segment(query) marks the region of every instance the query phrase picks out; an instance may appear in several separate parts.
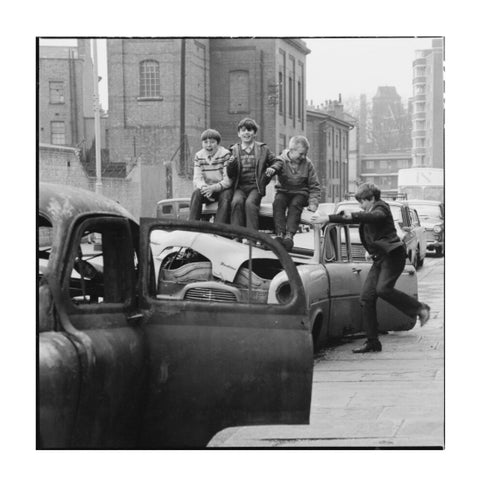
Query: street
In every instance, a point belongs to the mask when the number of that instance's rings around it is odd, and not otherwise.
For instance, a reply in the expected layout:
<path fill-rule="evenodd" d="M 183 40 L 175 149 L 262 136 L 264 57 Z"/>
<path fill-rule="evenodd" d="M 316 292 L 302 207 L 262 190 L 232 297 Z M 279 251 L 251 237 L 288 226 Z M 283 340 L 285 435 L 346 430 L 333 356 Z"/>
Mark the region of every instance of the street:
<path fill-rule="evenodd" d="M 383 351 L 379 353 L 353 354 L 351 350 L 362 342 L 365 337 L 345 339 L 323 350 L 315 357 L 310 424 L 302 426 L 264 426 L 233 428 L 222 431 L 210 442 L 210 447 L 299 447 L 332 448 L 444 447 L 444 259 L 428 255 L 423 266 L 418 272 L 419 299 L 429 304 L 431 308 L 431 320 L 421 329 L 418 324 L 411 330 L 406 332 L 392 332 L 381 336 Z"/>

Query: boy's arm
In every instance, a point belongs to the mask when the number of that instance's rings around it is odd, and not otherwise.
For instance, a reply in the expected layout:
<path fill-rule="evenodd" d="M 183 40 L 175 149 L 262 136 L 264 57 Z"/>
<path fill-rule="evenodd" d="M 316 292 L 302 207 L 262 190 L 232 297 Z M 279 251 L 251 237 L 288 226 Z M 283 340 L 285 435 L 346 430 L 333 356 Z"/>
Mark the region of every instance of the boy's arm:
<path fill-rule="evenodd" d="M 329 215 L 329 222 L 336 222 L 371 223 L 380 223 L 387 219 L 387 213 L 385 208 L 378 207 L 370 212 L 366 212 L 362 211 L 358 212 L 353 212 L 349 215 L 341 213 L 333 215 Z"/>
<path fill-rule="evenodd" d="M 238 166 L 239 162 L 237 157 L 235 155 L 235 149 L 234 145 L 231 149 L 231 155 L 229 159 L 227 160 L 226 165 L 226 169 L 227 177 L 233 180 L 235 179 L 238 173 Z"/>
<path fill-rule="evenodd" d="M 267 146 L 266 148 L 267 152 L 266 161 L 266 166 L 274 169 L 275 173 L 279 173 L 281 170 L 283 162 L 281 158 L 275 156 Z"/>
<path fill-rule="evenodd" d="M 213 186 L 215 192 L 219 192 L 226 189 L 230 188 L 232 185 L 232 181 L 230 177 L 228 176 L 227 169 L 229 161 L 232 155 L 228 154 L 225 157 L 223 171 L 223 177 L 221 181 L 217 183 Z"/>
<path fill-rule="evenodd" d="M 193 184 L 195 189 L 200 189 L 206 185 L 203 172 L 199 158 L 195 154 L 194 161 L 193 182 Z"/>

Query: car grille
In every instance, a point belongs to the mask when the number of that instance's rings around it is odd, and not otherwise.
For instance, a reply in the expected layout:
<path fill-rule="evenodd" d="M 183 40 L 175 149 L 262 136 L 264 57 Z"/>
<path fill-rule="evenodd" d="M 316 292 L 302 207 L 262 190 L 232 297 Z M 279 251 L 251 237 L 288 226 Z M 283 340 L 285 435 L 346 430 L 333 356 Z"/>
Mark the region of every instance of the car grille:
<path fill-rule="evenodd" d="M 351 244 L 351 253 L 352 259 L 357 261 L 359 260 L 364 261 L 365 259 L 365 250 L 362 245 L 358 244 Z M 344 243 L 342 243 L 341 250 L 341 256 L 344 261 L 347 257 L 347 253 L 346 248 Z"/>
<path fill-rule="evenodd" d="M 425 234 L 426 234 L 426 238 L 427 242 L 434 242 L 438 239 L 435 238 L 433 229 L 426 229 Z"/>
<path fill-rule="evenodd" d="M 365 260 L 365 250 L 363 246 L 363 245 L 356 244 L 352 244 L 351 247 L 352 258 L 356 260 L 360 259 L 361 261 Z"/>
<path fill-rule="evenodd" d="M 200 301 L 207 301 L 230 302 L 236 302 L 237 298 L 235 294 L 229 291 L 225 290 L 210 288 L 206 288 L 198 287 L 196 288 L 189 288 L 186 293 L 184 298 L 185 300 Z"/>

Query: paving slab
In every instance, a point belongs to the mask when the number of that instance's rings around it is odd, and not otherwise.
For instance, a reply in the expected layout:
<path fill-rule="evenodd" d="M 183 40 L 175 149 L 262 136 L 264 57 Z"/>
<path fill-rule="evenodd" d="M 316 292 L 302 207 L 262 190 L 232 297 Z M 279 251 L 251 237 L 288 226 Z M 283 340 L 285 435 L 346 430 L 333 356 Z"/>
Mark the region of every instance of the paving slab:
<path fill-rule="evenodd" d="M 351 350 L 362 343 L 364 338 L 349 338 L 321 351 L 315 358 L 311 406 L 310 424 L 301 426 L 263 426 L 232 428 L 223 431 L 215 436 L 209 446 L 235 448 L 368 448 L 444 448 L 444 323 L 443 258 L 426 258 L 424 267 L 417 274 L 419 282 L 419 299 L 431 305 L 431 320 L 422 329 L 418 326 L 407 332 L 393 332 L 381 336 L 383 352 L 370 354 L 353 354 Z"/>

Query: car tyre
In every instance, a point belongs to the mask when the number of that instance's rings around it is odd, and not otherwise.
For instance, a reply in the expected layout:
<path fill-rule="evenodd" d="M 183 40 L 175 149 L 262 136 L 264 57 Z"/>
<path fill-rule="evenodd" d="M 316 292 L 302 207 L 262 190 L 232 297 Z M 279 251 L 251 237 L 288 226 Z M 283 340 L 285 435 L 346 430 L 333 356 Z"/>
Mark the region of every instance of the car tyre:
<path fill-rule="evenodd" d="M 418 246 L 417 251 L 417 258 L 416 256 L 417 262 L 416 269 L 421 268 L 423 266 L 424 262 L 424 258 L 420 258 L 420 249 Z"/>
<path fill-rule="evenodd" d="M 411 253 L 409 257 L 410 263 L 416 270 L 418 266 L 417 257 L 417 252 L 416 250 L 415 253 Z"/>
<path fill-rule="evenodd" d="M 442 257 L 444 254 L 443 249 L 440 245 L 440 247 L 435 248 L 436 256 L 438 257 Z"/>

